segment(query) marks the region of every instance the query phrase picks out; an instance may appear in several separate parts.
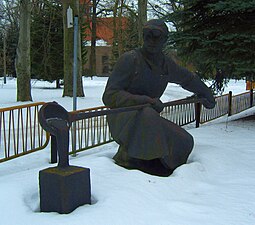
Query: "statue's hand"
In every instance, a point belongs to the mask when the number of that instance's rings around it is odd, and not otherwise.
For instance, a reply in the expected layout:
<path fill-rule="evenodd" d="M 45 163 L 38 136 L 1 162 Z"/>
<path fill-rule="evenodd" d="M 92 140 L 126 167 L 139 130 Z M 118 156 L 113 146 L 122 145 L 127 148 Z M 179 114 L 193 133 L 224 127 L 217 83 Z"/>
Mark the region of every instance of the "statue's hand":
<path fill-rule="evenodd" d="M 201 100 L 201 102 L 205 108 L 210 109 L 214 108 L 216 104 L 216 102 L 213 96 L 211 99 L 211 97 L 209 98 L 202 97 Z"/>
<path fill-rule="evenodd" d="M 154 109 L 159 113 L 163 110 L 164 106 L 164 105 L 160 99 L 156 98 L 154 98 L 151 104 L 153 109 Z"/>

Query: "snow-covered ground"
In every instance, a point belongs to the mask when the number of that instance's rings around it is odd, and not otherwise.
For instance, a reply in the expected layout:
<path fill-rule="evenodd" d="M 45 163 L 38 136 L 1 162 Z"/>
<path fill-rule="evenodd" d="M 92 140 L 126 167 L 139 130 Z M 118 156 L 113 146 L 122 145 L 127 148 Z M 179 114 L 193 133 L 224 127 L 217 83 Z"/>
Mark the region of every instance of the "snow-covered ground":
<path fill-rule="evenodd" d="M 255 114 L 255 109 L 253 108 L 231 118 L 224 117 L 203 125 L 199 128 L 188 127 L 188 131 L 192 134 L 195 140 L 194 150 L 189 158 L 188 163 L 176 169 L 170 177 L 162 177 L 152 176 L 136 170 L 127 170 L 114 164 L 112 158 L 118 147 L 116 143 L 111 143 L 80 153 L 75 157 L 70 157 L 70 164 L 90 168 L 91 172 L 92 196 L 92 204 L 81 206 L 71 213 L 66 215 L 61 215 L 57 213 L 41 213 L 39 209 L 39 194 L 38 179 L 39 171 L 56 165 L 49 164 L 50 152 L 49 147 L 41 151 L 9 161 L 0 164 L 0 225 L 135 225 L 255 225 L 255 166 L 254 162 L 255 154 L 254 148 L 255 132 L 254 121 L 234 120 L 247 115 Z M 68 110 L 72 110 L 72 98 L 62 98 L 62 89 L 54 89 L 54 84 L 38 81 L 33 81 L 32 86 L 33 101 L 56 101 Z M 86 97 L 78 99 L 78 109 L 98 106 L 102 105 L 101 97 L 106 83 L 106 78 L 95 78 L 91 81 L 88 77 L 84 82 L 84 89 Z M 8 79 L 5 85 L 0 79 L 0 107 L 5 107 L 17 104 L 16 99 L 16 88 L 15 79 Z M 176 85 L 170 84 L 162 98 L 163 102 L 190 96 L 189 92 L 184 91 Z M 234 94 L 245 92 L 245 81 L 236 82 L 231 80 L 225 92 L 232 90 Z"/>

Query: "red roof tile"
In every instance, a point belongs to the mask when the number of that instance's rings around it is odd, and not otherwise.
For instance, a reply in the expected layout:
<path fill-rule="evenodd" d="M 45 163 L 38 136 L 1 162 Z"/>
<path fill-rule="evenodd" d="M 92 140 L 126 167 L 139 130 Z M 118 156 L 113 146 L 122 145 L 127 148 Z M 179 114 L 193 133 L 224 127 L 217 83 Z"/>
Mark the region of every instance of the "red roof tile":
<path fill-rule="evenodd" d="M 96 32 L 97 40 L 101 39 L 105 41 L 109 44 L 112 44 L 114 35 L 113 36 L 114 26 L 114 18 L 112 17 L 108 17 L 110 18 L 97 18 Z M 121 29 L 125 29 L 125 28 L 127 25 L 127 18 L 123 17 L 122 16 L 121 20 L 118 18 L 116 18 L 116 25 L 118 30 Z M 92 29 L 88 29 L 84 32 L 86 32 L 86 40 L 89 41 L 91 40 L 91 30 Z M 90 23 L 90 28 L 91 28 L 91 21 Z"/>

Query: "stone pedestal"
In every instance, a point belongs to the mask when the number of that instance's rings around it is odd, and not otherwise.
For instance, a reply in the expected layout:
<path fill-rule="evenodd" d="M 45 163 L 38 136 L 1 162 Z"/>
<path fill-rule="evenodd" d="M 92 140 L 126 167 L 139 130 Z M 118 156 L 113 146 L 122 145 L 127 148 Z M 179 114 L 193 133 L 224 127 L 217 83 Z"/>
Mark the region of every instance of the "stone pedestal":
<path fill-rule="evenodd" d="M 90 173 L 90 169 L 86 168 L 74 166 L 69 166 L 65 168 L 54 167 L 41 170 L 39 173 L 40 199 L 40 204 L 41 212 L 57 212 L 63 214 L 69 213 L 78 207 L 85 204 L 91 204 L 91 194 Z"/>

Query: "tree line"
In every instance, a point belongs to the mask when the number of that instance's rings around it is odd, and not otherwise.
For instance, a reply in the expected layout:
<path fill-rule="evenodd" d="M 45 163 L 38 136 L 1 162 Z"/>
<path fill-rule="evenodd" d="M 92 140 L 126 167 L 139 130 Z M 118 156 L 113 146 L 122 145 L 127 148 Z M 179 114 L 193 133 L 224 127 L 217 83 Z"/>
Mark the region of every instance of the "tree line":
<path fill-rule="evenodd" d="M 63 96 L 72 96 L 72 81 L 73 29 L 68 29 L 65 25 L 66 10 L 70 5 L 73 9 L 75 15 L 79 15 L 80 29 L 78 60 L 79 64 L 78 77 L 78 91 L 77 96 L 84 96 L 81 75 L 95 76 L 96 54 L 96 34 L 97 18 L 114 17 L 112 56 L 111 61 L 113 65 L 119 56 L 124 52 L 137 47 L 142 44 L 142 26 L 148 17 L 161 18 L 169 24 L 170 33 L 165 49 L 166 53 L 174 56 L 182 64 L 190 68 L 202 78 L 214 80 L 213 87 L 216 91 L 222 91 L 229 78 L 242 79 L 255 79 L 255 0 L 244 1 L 240 0 L 164 0 L 154 1 L 140 0 L 136 1 L 120 0 L 111 1 L 107 0 L 74 0 L 2 0 L 0 4 L 0 74 L 6 74 L 17 77 L 17 101 L 23 101 L 32 100 L 30 82 L 31 78 L 41 79 L 49 81 L 57 81 L 55 86 L 59 87 L 61 78 L 64 80 L 64 87 Z M 89 29 L 91 36 L 91 56 L 87 55 L 84 41 L 85 29 Z M 90 70 L 85 74 L 82 70 L 84 63 L 90 60 Z M 123 16 L 127 18 L 128 24 L 125 30 L 120 29 Z"/>
<path fill-rule="evenodd" d="M 120 22 L 119 17 L 128 17 L 129 29 L 118 31 L 118 25 L 114 26 L 113 62 L 125 51 L 137 46 L 136 36 L 138 31 L 134 24 L 139 16 L 136 13 L 137 9 L 132 4 L 128 4 L 125 0 L 108 1 L 96 0 L 91 1 L 85 0 L 81 1 L 77 0 L 67 0 L 63 1 L 55 0 L 5 0 L 0 3 L 0 10 L 1 14 L 0 21 L 0 37 L 1 61 L 0 73 L 12 76 L 17 77 L 17 101 L 23 101 L 32 100 L 30 82 L 30 78 L 35 78 L 50 81 L 56 81 L 57 87 L 59 87 L 59 80 L 64 79 L 64 87 L 63 96 L 72 96 L 73 81 L 72 76 L 73 34 L 73 29 L 67 29 L 66 24 L 66 11 L 69 6 L 73 9 L 73 14 L 79 16 L 78 69 L 77 96 L 84 96 L 81 76 L 84 74 L 82 70 L 83 66 L 88 59 L 84 45 L 84 35 L 86 35 L 85 29 L 88 29 L 91 34 L 91 41 L 90 70 L 87 75 L 91 76 L 95 75 L 96 55 L 95 47 L 96 43 L 96 32 L 97 18 L 110 16 L 114 18 L 115 25 Z"/>

